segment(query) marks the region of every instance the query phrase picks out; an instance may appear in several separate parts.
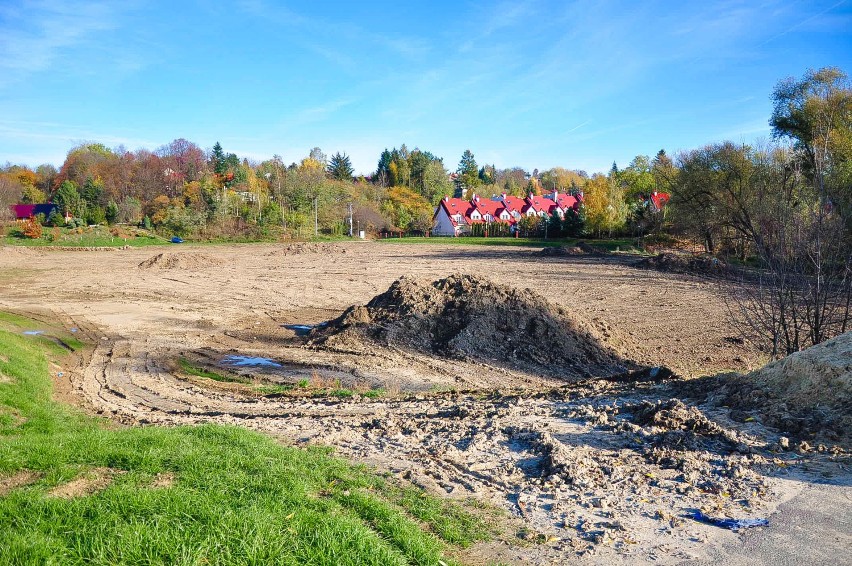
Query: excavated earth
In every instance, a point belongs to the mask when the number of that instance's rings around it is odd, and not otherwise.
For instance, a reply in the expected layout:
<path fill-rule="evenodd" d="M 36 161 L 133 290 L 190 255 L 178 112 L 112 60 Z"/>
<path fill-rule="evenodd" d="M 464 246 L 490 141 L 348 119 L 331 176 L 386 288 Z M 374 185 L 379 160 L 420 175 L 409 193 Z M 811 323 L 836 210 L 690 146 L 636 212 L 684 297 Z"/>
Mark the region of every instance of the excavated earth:
<path fill-rule="evenodd" d="M 394 282 L 387 291 L 376 296 L 365 306 L 353 306 L 327 325 L 314 330 L 308 345 L 333 351 L 365 353 L 391 345 L 438 357 L 459 360 L 485 360 L 514 369 L 565 380 L 618 374 L 637 367 L 600 342 L 590 325 L 564 309 L 553 305 L 531 289 L 522 290 L 498 284 L 486 278 L 458 273 L 432 282 L 405 277 Z"/>
<path fill-rule="evenodd" d="M 151 249 L 68 253 L 0 248 L 0 308 L 57 321 L 94 344 L 67 367 L 55 369 L 56 396 L 121 423 L 174 425 L 210 422 L 235 424 L 271 434 L 288 444 L 328 444 L 342 457 L 365 463 L 449 497 L 473 497 L 506 510 L 503 534 L 494 542 L 473 547 L 462 558 L 473 563 L 750 563 L 748 557 L 729 562 L 752 537 L 694 521 L 689 514 L 699 509 L 714 517 L 785 519 L 782 509 L 817 489 L 848 499 L 851 461 L 845 445 L 814 439 L 803 445 L 787 431 L 767 427 L 760 410 L 748 412 L 711 395 L 697 376 L 760 368 L 759 354 L 733 342 L 717 287 L 695 278 L 636 269 L 621 257 L 541 257 L 536 250 L 491 247 L 354 243 L 350 244 L 203 246 L 202 250 L 219 264 L 213 270 L 179 266 L 166 270 L 138 268 L 141 262 L 156 255 Z M 805 549 L 812 556 L 837 556 L 852 543 L 848 530 L 838 529 Z M 182 374 L 179 358 L 247 382 L 236 387 Z M 348 397 L 298 395 L 296 383 L 325 383 L 361 392 Z M 306 337 L 296 336 L 294 325 L 318 325 Z M 264 393 L 263 386 L 296 386 L 286 393 Z M 54 275 L 74 271 L 73 279 Z M 180 254 L 196 252 L 185 244 Z"/>

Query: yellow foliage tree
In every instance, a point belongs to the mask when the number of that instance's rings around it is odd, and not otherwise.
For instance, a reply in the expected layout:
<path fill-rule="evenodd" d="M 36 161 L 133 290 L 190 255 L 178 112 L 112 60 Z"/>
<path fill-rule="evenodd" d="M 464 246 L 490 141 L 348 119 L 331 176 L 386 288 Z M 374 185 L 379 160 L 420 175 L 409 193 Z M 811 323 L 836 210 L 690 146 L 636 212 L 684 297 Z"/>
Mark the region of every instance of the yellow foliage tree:
<path fill-rule="evenodd" d="M 584 185 L 584 203 L 586 215 L 586 222 L 589 229 L 600 237 L 604 232 L 611 236 L 613 232 L 620 230 L 625 226 L 627 214 L 627 205 L 624 200 L 624 192 L 615 178 L 596 174 Z"/>

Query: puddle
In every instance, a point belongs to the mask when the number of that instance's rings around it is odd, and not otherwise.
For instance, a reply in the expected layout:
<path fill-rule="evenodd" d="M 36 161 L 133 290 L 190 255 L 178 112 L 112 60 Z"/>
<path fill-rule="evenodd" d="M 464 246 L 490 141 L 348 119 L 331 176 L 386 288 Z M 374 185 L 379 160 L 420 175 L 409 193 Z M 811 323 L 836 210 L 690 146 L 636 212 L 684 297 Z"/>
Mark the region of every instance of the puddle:
<path fill-rule="evenodd" d="M 282 367 L 282 364 L 276 362 L 268 358 L 260 357 L 254 357 L 238 355 L 228 355 L 220 361 L 220 365 L 228 365 L 240 367 L 245 367 L 249 366 L 254 367 L 258 366 L 275 367 Z"/>
<path fill-rule="evenodd" d="M 305 324 L 285 324 L 281 326 L 288 329 L 293 330 L 296 336 L 307 336 L 313 328 L 321 328 L 327 326 L 329 322 L 323 322 L 315 325 Z"/>
<path fill-rule="evenodd" d="M 44 333 L 44 331 L 40 330 L 27 330 L 22 332 L 25 335 L 40 335 Z"/>

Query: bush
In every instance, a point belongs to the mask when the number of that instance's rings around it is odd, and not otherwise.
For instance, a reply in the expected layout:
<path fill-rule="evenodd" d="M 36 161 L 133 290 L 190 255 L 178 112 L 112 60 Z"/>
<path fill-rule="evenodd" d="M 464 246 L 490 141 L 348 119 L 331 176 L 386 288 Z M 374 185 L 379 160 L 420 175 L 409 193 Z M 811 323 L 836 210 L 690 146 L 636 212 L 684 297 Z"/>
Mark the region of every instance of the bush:
<path fill-rule="evenodd" d="M 99 206 L 93 206 L 88 209 L 87 219 L 88 223 L 94 225 L 98 225 L 106 223 L 106 213 L 103 207 Z"/>
<path fill-rule="evenodd" d="M 120 210 L 118 205 L 114 200 L 110 200 L 106 207 L 105 214 L 106 219 L 107 223 L 111 225 L 116 223 L 119 216 Z"/>
<path fill-rule="evenodd" d="M 38 222 L 36 218 L 30 217 L 24 221 L 21 231 L 22 236 L 28 238 L 32 239 L 36 239 L 41 238 L 42 234 L 42 226 L 40 222 Z"/>
<path fill-rule="evenodd" d="M 47 225 L 54 226 L 52 227 L 62 226 L 65 224 L 65 220 L 64 216 L 60 213 L 58 209 L 54 209 L 48 217 L 47 220 Z"/>

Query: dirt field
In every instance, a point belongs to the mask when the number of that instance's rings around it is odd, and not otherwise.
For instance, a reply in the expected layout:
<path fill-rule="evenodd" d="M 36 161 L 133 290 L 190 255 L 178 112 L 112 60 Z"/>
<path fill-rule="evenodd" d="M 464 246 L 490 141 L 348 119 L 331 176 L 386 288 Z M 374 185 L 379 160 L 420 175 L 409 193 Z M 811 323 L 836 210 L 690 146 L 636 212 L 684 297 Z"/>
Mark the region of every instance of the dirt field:
<path fill-rule="evenodd" d="M 568 560 L 677 563 L 686 560 L 713 560 L 738 552 L 741 536 L 686 517 L 694 509 L 716 517 L 764 518 L 813 483 L 849 485 L 849 455 L 841 450 L 780 450 L 779 434 L 761 427 L 759 420 L 720 408 L 690 406 L 670 399 L 683 397 L 677 381 L 632 383 L 584 380 L 567 385 L 557 371 L 539 374 L 487 358 L 443 358 L 393 344 L 365 350 L 313 347 L 283 325 L 315 324 L 335 318 L 352 305 L 364 305 L 403 275 L 432 280 L 454 273 L 473 274 L 522 291 L 528 288 L 587 324 L 595 338 L 635 365 L 668 367 L 683 378 L 754 369 L 764 360 L 738 343 L 716 285 L 691 276 L 637 269 L 625 257 L 541 256 L 536 249 L 490 247 L 355 243 L 323 244 L 197 246 L 75 252 L 0 248 L 0 308 L 57 318 L 98 345 L 79 367 L 56 370 L 59 396 L 124 423 L 180 424 L 207 421 L 238 424 L 270 433 L 289 443 L 331 444 L 344 457 L 369 463 L 442 494 L 477 497 L 506 509 L 518 536 L 474 549 L 468 559 L 549 564 Z M 293 384 L 316 379 L 359 391 L 382 388 L 380 397 L 315 398 L 253 394 L 213 381 L 190 378 L 177 370 L 179 358 L 266 384 Z M 227 356 L 264 357 L 267 365 L 222 365 Z M 849 535 L 832 543 L 848 549 Z"/>

